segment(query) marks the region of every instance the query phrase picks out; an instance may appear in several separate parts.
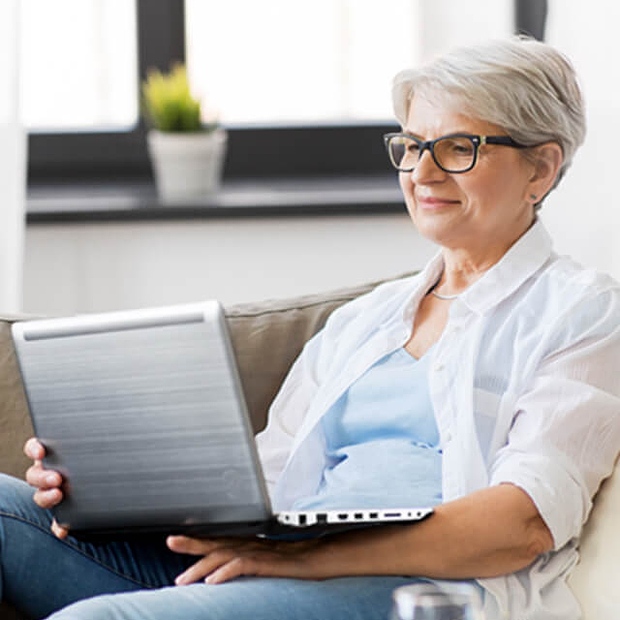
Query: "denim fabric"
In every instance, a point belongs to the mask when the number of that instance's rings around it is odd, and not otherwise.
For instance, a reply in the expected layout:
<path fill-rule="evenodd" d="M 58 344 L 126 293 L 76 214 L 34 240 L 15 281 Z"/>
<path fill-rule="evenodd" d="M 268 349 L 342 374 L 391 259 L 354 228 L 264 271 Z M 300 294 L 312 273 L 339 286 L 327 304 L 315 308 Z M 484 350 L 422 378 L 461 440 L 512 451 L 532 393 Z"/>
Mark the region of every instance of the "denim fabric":
<path fill-rule="evenodd" d="M 125 592 L 171 585 L 177 575 L 194 562 L 195 558 L 174 553 L 166 548 L 164 538 L 152 539 L 140 543 L 116 542 L 105 544 L 89 544 L 70 537 L 62 542 L 50 532 L 51 514 L 38 508 L 32 500 L 33 489 L 22 481 L 0 474 L 0 597 L 28 615 L 37 618 L 45 617 L 58 609 L 78 600 L 106 593 Z"/>
<path fill-rule="evenodd" d="M 111 595 L 84 600 L 53 615 L 49 620 L 344 620 L 389 620 L 392 591 L 398 586 L 410 583 L 411 579 L 396 577 L 355 577 L 316 581 L 281 579 L 246 578 L 218 585 L 197 584 L 124 594 Z"/>
<path fill-rule="evenodd" d="M 197 559 L 169 552 L 162 538 L 139 542 L 116 542 L 101 544 L 90 544 L 73 539 L 59 540 L 50 531 L 51 514 L 38 508 L 32 500 L 33 490 L 24 482 L 0 474 L 0 596 L 34 619 L 51 616 L 54 620 L 302 620 L 343 620 L 387 620 L 391 603 L 391 594 L 394 589 L 413 580 L 405 577 L 375 577 L 345 578 L 322 581 L 246 578 L 219 585 L 196 584 L 182 587 L 172 586 L 174 578 Z"/>

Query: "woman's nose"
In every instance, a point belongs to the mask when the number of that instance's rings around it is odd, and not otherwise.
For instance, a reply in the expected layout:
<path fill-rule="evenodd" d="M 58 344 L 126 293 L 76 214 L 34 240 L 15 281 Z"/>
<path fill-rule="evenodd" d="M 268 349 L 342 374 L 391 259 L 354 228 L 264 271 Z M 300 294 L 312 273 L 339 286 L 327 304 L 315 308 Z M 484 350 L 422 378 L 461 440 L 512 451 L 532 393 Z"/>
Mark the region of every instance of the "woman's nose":
<path fill-rule="evenodd" d="M 425 149 L 421 154 L 413 171 L 411 171 L 412 181 L 416 183 L 422 183 L 436 181 L 444 178 L 446 174 L 436 163 L 429 149 Z"/>

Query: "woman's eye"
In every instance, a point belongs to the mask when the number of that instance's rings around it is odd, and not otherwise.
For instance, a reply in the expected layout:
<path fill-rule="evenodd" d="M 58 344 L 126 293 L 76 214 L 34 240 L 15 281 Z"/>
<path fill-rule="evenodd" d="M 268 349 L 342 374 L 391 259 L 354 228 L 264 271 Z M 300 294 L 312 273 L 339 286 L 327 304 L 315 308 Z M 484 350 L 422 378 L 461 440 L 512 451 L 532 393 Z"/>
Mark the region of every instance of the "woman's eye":
<path fill-rule="evenodd" d="M 468 141 L 452 141 L 446 145 L 449 151 L 455 155 L 469 156 L 473 153 L 473 148 L 472 144 Z"/>

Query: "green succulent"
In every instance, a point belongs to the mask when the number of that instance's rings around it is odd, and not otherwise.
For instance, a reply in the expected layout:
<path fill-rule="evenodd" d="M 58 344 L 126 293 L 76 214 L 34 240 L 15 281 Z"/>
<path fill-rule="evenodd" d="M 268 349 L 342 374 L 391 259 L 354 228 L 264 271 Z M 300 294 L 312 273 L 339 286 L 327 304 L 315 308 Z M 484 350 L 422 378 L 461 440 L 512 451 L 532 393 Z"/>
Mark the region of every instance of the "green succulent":
<path fill-rule="evenodd" d="M 175 63 L 167 74 L 157 69 L 150 69 L 142 85 L 142 105 L 143 113 L 148 123 L 158 130 L 165 132 L 193 132 L 213 129 L 213 125 L 204 126 L 201 120 L 201 103 L 191 95 L 186 67 L 180 63 Z"/>

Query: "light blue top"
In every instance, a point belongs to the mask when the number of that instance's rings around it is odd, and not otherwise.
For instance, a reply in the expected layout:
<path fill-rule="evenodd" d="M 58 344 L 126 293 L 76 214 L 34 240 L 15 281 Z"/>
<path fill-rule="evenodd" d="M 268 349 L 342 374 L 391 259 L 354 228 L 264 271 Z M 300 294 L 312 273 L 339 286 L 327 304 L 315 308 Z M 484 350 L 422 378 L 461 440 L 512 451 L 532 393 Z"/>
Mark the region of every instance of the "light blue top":
<path fill-rule="evenodd" d="M 353 384 L 336 402 L 322 420 L 328 462 L 316 496 L 301 498 L 294 505 L 294 509 L 387 508 L 433 506 L 441 502 L 441 451 L 439 447 L 439 435 L 428 390 L 428 354 L 416 361 L 405 349 L 399 348 L 381 359 Z"/>

